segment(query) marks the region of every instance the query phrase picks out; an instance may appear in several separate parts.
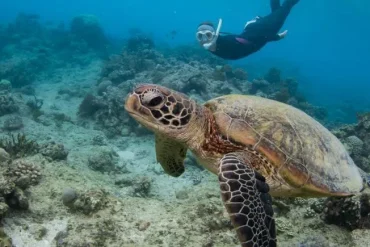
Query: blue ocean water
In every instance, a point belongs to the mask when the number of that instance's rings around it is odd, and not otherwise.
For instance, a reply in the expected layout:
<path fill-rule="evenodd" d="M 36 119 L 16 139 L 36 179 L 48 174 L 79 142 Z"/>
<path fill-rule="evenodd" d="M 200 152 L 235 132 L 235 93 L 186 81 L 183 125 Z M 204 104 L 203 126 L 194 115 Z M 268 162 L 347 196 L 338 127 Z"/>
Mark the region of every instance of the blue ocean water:
<path fill-rule="evenodd" d="M 277 66 L 291 76 L 297 76 L 300 81 L 300 86 L 312 103 L 326 106 L 333 110 L 339 105 L 351 104 L 357 112 L 370 108 L 370 76 L 368 72 L 370 52 L 370 36 L 368 24 L 370 20 L 370 2 L 363 0 L 348 1 L 344 0 L 302 0 L 293 10 L 283 27 L 289 31 L 287 39 L 281 42 L 271 43 L 259 52 L 247 58 L 237 61 L 238 64 L 246 65 L 251 74 L 260 73 L 270 66 Z M 195 43 L 194 31 L 200 22 L 207 20 L 217 23 L 218 18 L 223 18 L 224 23 L 222 31 L 231 32 L 240 32 L 246 22 L 257 15 L 265 15 L 269 13 L 269 0 L 238 0 L 231 2 L 218 0 L 190 1 L 166 1 L 162 0 L 152 1 L 147 0 L 123 1 L 87 1 L 83 0 L 75 1 L 58 0 L 54 1 L 36 1 L 17 0 L 13 1 L 3 0 L 1 4 L 2 11 L 0 22 L 12 21 L 20 11 L 39 14 L 45 20 L 69 22 L 74 16 L 81 14 L 91 14 L 96 15 L 107 33 L 115 37 L 124 37 L 128 35 L 128 28 L 138 28 L 153 34 L 157 42 L 162 41 L 172 46 L 180 44 Z M 174 30 L 178 31 L 175 39 L 168 39 L 165 35 Z"/>

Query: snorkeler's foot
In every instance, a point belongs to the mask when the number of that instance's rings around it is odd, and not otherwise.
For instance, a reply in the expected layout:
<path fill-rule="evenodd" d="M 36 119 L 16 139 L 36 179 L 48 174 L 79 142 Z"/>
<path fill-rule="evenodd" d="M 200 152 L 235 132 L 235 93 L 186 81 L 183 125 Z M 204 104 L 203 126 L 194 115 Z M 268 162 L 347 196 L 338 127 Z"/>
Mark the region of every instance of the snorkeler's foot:
<path fill-rule="evenodd" d="M 272 12 L 276 10 L 281 7 L 280 2 L 280 0 L 270 0 L 270 4 L 271 10 Z"/>
<path fill-rule="evenodd" d="M 286 1 L 282 4 L 285 5 L 289 5 L 287 6 L 292 7 L 300 1 L 301 0 L 284 0 Z"/>

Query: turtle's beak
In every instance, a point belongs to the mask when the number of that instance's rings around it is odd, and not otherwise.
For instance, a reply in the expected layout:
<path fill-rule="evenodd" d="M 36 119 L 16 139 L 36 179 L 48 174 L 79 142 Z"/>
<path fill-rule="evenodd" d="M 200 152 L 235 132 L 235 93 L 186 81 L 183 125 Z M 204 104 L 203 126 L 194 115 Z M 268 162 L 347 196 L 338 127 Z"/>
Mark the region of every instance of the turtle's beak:
<path fill-rule="evenodd" d="M 140 104 L 139 99 L 137 94 L 131 93 L 129 94 L 128 94 L 126 98 L 124 108 L 125 106 L 125 110 L 131 114 L 133 114 L 137 113 L 140 107 Z"/>
<path fill-rule="evenodd" d="M 133 92 L 127 95 L 124 107 L 127 112 L 135 119 L 141 123 L 144 121 L 144 122 L 148 121 L 147 118 L 150 114 L 150 111 L 141 105 L 139 95 Z"/>
<path fill-rule="evenodd" d="M 150 116 L 150 111 L 141 105 L 139 95 L 134 92 L 129 94 L 128 94 L 126 98 L 124 107 L 127 112 L 129 113 L 129 115 L 139 123 L 149 129 L 154 130 L 158 128 L 157 124 L 154 124 Z"/>

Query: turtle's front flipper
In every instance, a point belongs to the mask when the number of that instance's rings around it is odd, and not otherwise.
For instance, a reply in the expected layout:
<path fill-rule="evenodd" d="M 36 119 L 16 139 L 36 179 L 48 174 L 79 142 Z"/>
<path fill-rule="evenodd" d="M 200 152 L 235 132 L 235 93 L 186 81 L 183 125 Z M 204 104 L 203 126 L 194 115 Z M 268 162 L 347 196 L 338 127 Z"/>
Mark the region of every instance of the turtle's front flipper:
<path fill-rule="evenodd" d="M 253 170 L 252 166 L 247 161 L 237 154 L 227 154 L 220 160 L 219 175 L 218 175 L 220 184 L 222 199 L 231 219 L 231 221 L 237 232 L 240 241 L 243 247 L 269 247 L 276 246 L 276 237 L 275 222 L 273 218 L 273 212 L 271 196 L 268 193 L 270 189 L 263 176 Z"/>
<path fill-rule="evenodd" d="M 156 134 L 155 139 L 156 152 L 157 162 L 159 162 L 166 173 L 172 176 L 177 177 L 181 175 L 184 171 L 184 160 L 186 156 L 187 148 L 182 144 L 161 135 Z"/>

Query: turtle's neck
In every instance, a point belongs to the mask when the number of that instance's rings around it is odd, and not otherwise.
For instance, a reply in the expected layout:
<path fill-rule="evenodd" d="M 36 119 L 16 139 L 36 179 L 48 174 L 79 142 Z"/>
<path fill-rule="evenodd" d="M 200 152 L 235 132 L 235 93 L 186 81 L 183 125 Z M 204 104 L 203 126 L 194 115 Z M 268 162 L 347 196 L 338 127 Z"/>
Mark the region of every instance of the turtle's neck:
<path fill-rule="evenodd" d="M 233 152 L 240 149 L 240 148 L 226 140 L 220 133 L 214 116 L 210 109 L 202 106 L 202 107 L 196 116 L 197 118 L 192 122 L 192 126 L 189 126 L 189 133 L 191 138 L 188 142 L 187 145 L 196 157 L 199 164 L 200 164 L 208 170 L 217 175 L 219 160 L 225 153 Z"/>
<path fill-rule="evenodd" d="M 184 138 L 187 145 L 191 150 L 197 150 L 201 147 L 202 143 L 204 143 L 209 132 L 209 122 L 210 124 L 209 118 L 212 116 L 210 110 L 205 107 L 201 105 L 195 105 L 196 109 L 193 117 L 187 129 L 186 134 L 186 138 Z"/>

